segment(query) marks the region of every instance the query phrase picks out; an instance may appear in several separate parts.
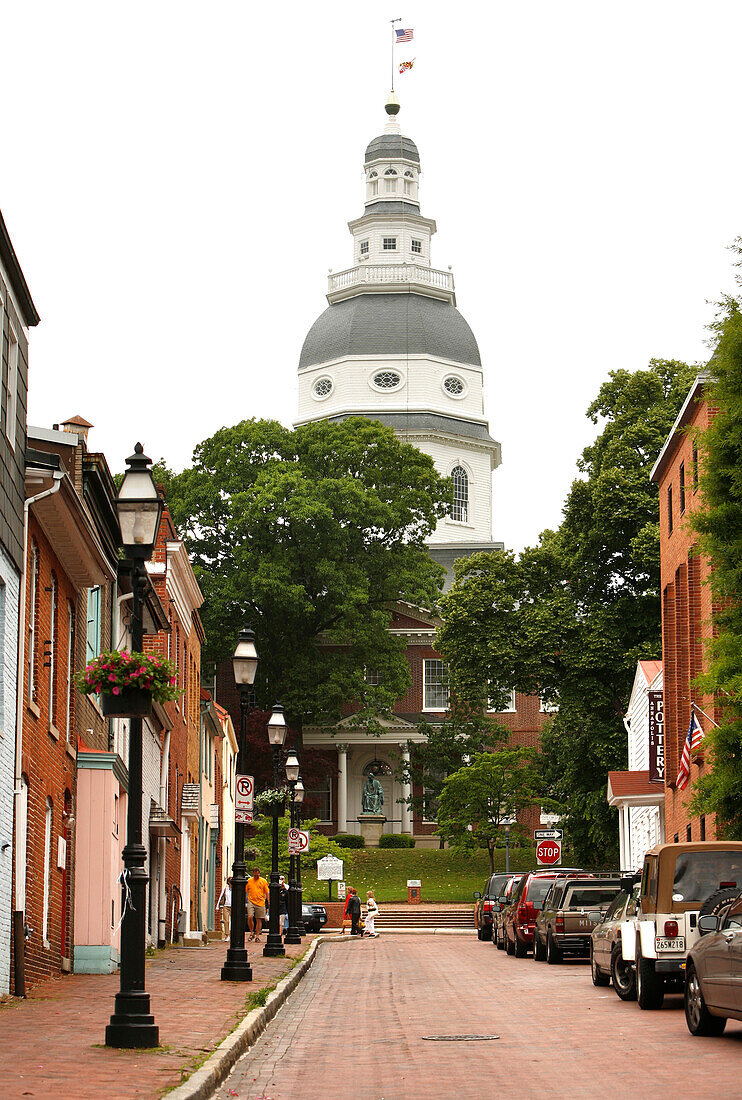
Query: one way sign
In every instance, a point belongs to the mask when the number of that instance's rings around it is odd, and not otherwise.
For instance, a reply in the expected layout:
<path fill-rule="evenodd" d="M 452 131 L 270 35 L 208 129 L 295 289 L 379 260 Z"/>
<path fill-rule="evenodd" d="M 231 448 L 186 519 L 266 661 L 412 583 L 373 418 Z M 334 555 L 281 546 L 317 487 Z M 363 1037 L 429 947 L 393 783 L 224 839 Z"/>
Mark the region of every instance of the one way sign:
<path fill-rule="evenodd" d="M 563 829 L 538 829 L 534 831 L 534 840 L 559 840 L 563 839 Z"/>

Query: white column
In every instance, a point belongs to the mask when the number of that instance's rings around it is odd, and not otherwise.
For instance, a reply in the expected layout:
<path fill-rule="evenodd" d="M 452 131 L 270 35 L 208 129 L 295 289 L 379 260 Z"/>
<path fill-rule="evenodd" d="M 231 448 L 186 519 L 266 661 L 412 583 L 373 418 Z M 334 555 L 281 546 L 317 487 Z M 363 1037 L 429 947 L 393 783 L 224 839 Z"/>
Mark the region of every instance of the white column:
<path fill-rule="evenodd" d="M 181 882 L 180 886 L 182 898 L 182 904 L 186 914 L 185 933 L 190 933 L 190 857 L 191 853 L 190 832 L 190 823 L 184 819 L 182 823 L 181 850 Z"/>
<path fill-rule="evenodd" d="M 628 871 L 629 869 L 626 857 L 625 828 L 624 806 L 619 806 L 619 816 L 618 820 L 619 824 L 620 871 Z"/>
<path fill-rule="evenodd" d="M 412 812 L 410 803 L 407 801 L 411 796 L 411 785 L 406 779 L 402 784 L 402 795 L 403 801 L 401 805 L 401 830 L 403 834 L 412 835 Z M 400 745 L 403 764 L 406 773 L 409 769 L 410 757 L 409 749 L 406 744 Z"/>
<path fill-rule="evenodd" d="M 632 829 L 631 806 L 625 805 L 625 836 L 626 858 L 627 860 L 626 869 L 631 870 L 635 869 L 638 860 L 634 848 L 632 833 Z"/>
<path fill-rule="evenodd" d="M 348 746 L 345 744 L 337 744 L 338 758 L 338 779 L 337 788 L 338 792 L 337 825 L 338 832 L 347 832 L 347 758 Z"/>

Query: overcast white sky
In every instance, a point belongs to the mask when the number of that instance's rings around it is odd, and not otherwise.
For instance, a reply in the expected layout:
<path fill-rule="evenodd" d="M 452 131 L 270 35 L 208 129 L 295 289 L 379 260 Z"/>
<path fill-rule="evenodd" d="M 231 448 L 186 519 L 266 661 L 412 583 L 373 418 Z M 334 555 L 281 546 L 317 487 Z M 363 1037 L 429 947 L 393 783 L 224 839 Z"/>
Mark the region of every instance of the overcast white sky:
<path fill-rule="evenodd" d="M 48 426 L 78 412 L 96 425 L 89 441 L 117 471 L 139 438 L 150 455 L 182 469 L 195 444 L 221 426 L 250 416 L 295 419 L 297 359 L 306 330 L 325 306 L 326 274 L 352 263 L 347 221 L 363 212 L 362 161 L 366 142 L 382 131 L 389 80 L 389 19 L 398 16 L 415 31 L 413 72 L 397 79 L 402 129 L 417 141 L 422 161 L 422 212 L 438 220 L 432 264 L 455 271 L 458 305 L 480 341 L 491 430 L 503 445 L 503 464 L 494 476 L 495 537 L 518 549 L 558 522 L 579 452 L 595 431 L 583 413 L 611 368 L 642 369 L 653 356 L 702 361 L 710 300 L 732 286 L 729 243 L 742 230 L 739 53 L 742 7 L 738 0 L 678 0 L 378 3 L 323 2 L 258 6 L 249 2 L 0 0 L 1 207 L 42 321 L 31 335 L 30 421 Z"/>

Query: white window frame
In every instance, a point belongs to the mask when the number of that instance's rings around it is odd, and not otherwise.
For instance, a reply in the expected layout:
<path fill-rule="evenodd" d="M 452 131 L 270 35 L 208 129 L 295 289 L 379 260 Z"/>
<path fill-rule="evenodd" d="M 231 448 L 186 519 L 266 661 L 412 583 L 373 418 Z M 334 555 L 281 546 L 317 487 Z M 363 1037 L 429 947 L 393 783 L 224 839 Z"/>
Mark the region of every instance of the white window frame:
<path fill-rule="evenodd" d="M 328 775 L 326 778 L 327 785 L 329 817 L 325 818 L 319 817 L 318 821 L 323 824 L 333 824 L 333 784 L 331 779 Z M 315 788 L 306 792 L 305 796 L 321 792 L 319 788 Z"/>
<path fill-rule="evenodd" d="M 488 705 L 487 709 L 488 713 L 517 713 L 516 696 L 516 690 L 514 688 L 510 690 L 510 706 L 500 709 L 495 709 L 492 705 L 492 700 L 488 698 Z"/>
<path fill-rule="evenodd" d="M 378 195 L 378 179 L 370 180 L 369 189 L 369 193 L 372 198 Z"/>
<path fill-rule="evenodd" d="M 451 504 L 450 521 L 457 524 L 470 525 L 471 521 L 471 511 L 470 492 L 471 478 L 469 472 L 461 462 L 457 462 L 450 474 L 453 484 L 453 488 Z M 460 476 L 457 477 L 459 470 L 465 479 L 466 495 L 457 499 L 457 480 L 461 480 Z M 453 512 L 458 503 L 459 509 L 459 516 Z"/>
<path fill-rule="evenodd" d="M 58 583 L 56 575 L 52 572 L 49 592 L 50 596 L 49 625 L 50 629 L 49 650 L 49 687 L 48 710 L 48 721 L 50 728 L 54 727 L 54 709 L 55 693 L 57 685 L 57 670 L 56 666 L 57 656 L 56 640 L 58 609 L 57 605 L 58 597 Z"/>
<path fill-rule="evenodd" d="M 53 804 L 51 798 L 47 797 L 46 802 L 45 825 L 44 861 L 43 900 L 42 933 L 43 944 L 46 949 L 50 946 L 48 939 L 51 877 L 51 842 L 53 811 Z"/>
<path fill-rule="evenodd" d="M 370 243 L 368 239 L 359 242 L 359 254 L 361 257 L 368 256 L 370 251 Z"/>
<path fill-rule="evenodd" d="M 67 632 L 67 671 L 66 688 L 65 711 L 66 739 L 69 744 L 72 735 L 73 715 L 73 701 L 74 697 L 73 690 L 74 664 L 75 616 L 75 608 L 71 600 L 67 600 L 68 617 Z"/>
<path fill-rule="evenodd" d="M 15 450 L 16 442 L 16 427 L 18 400 L 19 341 L 13 325 L 9 319 L 8 365 L 6 410 L 5 433 L 11 449 Z"/>
<path fill-rule="evenodd" d="M 444 712 L 449 709 L 450 701 L 450 685 L 447 666 L 440 658 L 423 658 L 423 712 Z M 428 680 L 430 674 L 429 665 L 440 665 L 442 670 L 445 670 L 445 678 L 446 698 L 445 705 L 441 706 L 437 705 L 430 707 L 427 703 Z M 431 688 L 441 686 L 430 684 Z"/>
<path fill-rule="evenodd" d="M 28 703 L 36 707 L 36 618 L 38 597 L 39 575 L 39 552 L 37 543 L 32 540 L 31 549 L 31 563 L 29 571 L 30 598 L 29 602 L 28 637 Z"/>
<path fill-rule="evenodd" d="M 382 251 L 397 251 L 397 237 L 382 237 Z"/>
<path fill-rule="evenodd" d="M 385 184 L 385 194 L 395 194 L 397 190 L 397 182 L 396 178 L 388 178 L 384 180 Z"/>
<path fill-rule="evenodd" d="M 413 238 L 411 241 L 411 252 L 416 255 L 422 255 L 422 240 Z"/>
<path fill-rule="evenodd" d="M 102 618 L 102 586 L 98 585 L 87 589 L 87 605 L 86 664 L 98 657 L 101 651 L 101 642 L 102 632 L 101 628 Z M 91 623 L 93 627 L 93 642 L 91 642 Z M 91 609 L 94 613 L 91 618 Z M 91 608 L 91 604 L 96 605 Z"/>
<path fill-rule="evenodd" d="M 558 704 L 552 702 L 541 697 L 540 702 L 540 712 L 545 713 L 554 713 L 558 712 L 559 708 Z"/>

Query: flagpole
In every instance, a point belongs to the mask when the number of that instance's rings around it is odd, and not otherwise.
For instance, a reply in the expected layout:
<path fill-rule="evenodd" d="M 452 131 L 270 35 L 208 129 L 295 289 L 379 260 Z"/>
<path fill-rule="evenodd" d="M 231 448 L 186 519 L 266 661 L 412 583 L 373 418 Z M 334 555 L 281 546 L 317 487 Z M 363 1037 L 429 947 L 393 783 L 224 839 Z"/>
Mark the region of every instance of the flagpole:
<path fill-rule="evenodd" d="M 720 728 L 719 724 L 717 723 L 707 715 L 705 711 L 700 708 L 696 703 L 692 702 L 691 705 L 693 710 L 697 710 L 716 728 Z"/>
<path fill-rule="evenodd" d="M 401 14 L 399 19 L 390 19 L 391 27 L 391 90 L 395 91 L 395 23 L 401 23 L 402 19 Z"/>

